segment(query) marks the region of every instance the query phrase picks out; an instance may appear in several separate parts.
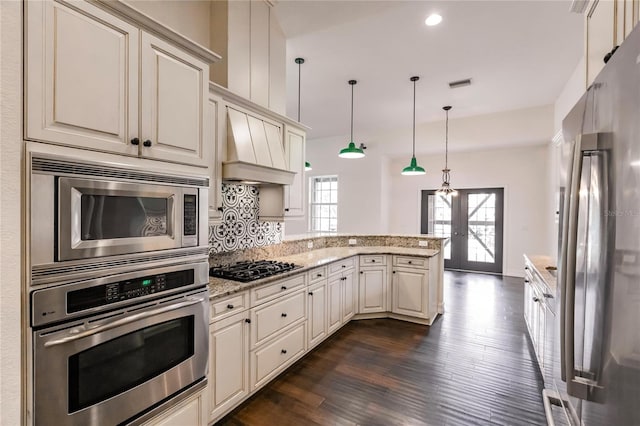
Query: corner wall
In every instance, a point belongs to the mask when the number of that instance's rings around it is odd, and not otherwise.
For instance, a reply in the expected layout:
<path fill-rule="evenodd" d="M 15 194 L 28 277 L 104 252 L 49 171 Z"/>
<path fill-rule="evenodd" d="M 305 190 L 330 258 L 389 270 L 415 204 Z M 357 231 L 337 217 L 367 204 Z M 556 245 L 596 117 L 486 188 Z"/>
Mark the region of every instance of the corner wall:
<path fill-rule="evenodd" d="M 511 276 L 523 276 L 523 254 L 546 254 L 549 243 L 547 230 L 551 225 L 548 212 L 547 181 L 548 169 L 546 145 L 517 148 L 449 153 L 449 166 L 451 170 L 451 186 L 456 189 L 504 187 L 504 239 L 503 274 Z M 427 174 L 423 176 L 403 176 L 399 173 L 405 165 L 406 160 L 396 160 L 391 162 L 391 180 L 389 204 L 389 232 L 393 234 L 420 234 L 420 210 L 421 190 L 433 190 L 439 188 L 444 158 L 440 155 L 419 156 L 418 163 L 427 169 Z"/>

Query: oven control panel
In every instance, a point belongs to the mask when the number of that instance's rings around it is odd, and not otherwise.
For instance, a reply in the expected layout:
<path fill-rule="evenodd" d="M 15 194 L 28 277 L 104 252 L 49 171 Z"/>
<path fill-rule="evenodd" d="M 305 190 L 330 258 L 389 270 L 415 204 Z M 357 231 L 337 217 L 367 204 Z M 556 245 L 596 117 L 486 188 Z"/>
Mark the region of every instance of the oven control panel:
<path fill-rule="evenodd" d="M 194 270 L 191 269 L 177 271 L 134 278 L 82 289 L 73 291 L 67 293 L 67 313 L 73 313 L 88 309 L 146 296 L 194 284 Z"/>

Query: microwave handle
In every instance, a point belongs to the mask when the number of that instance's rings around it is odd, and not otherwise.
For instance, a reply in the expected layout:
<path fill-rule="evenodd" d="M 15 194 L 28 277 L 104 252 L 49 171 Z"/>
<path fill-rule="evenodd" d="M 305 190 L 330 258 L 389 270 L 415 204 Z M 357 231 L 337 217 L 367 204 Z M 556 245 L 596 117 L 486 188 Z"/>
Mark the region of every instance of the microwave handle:
<path fill-rule="evenodd" d="M 186 301 L 177 303 L 164 307 L 132 315 L 125 318 L 122 318 L 82 331 L 83 327 L 74 328 L 69 330 L 66 336 L 59 339 L 49 341 L 44 344 L 45 347 L 49 347 L 67 343 L 93 335 L 149 317 L 172 311 L 204 302 L 204 298 L 197 298 Z"/>

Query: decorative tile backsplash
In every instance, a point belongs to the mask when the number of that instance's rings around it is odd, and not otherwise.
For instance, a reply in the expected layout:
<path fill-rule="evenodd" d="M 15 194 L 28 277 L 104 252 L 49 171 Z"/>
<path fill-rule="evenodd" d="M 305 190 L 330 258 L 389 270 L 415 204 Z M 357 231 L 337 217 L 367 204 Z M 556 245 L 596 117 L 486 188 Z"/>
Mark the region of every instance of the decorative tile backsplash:
<path fill-rule="evenodd" d="M 230 184 L 222 184 L 223 214 L 222 223 L 209 225 L 209 255 L 256 247 L 261 247 L 282 242 L 283 224 L 278 222 L 262 222 L 258 220 L 259 202 L 259 188 L 254 186 Z"/>

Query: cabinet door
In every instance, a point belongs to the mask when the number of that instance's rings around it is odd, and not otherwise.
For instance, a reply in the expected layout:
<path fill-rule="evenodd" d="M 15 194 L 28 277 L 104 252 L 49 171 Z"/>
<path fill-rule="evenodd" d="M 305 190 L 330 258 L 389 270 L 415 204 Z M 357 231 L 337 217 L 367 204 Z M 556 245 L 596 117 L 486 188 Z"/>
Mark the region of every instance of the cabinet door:
<path fill-rule="evenodd" d="M 532 314 L 532 307 L 533 303 L 532 299 L 533 295 L 532 294 L 532 290 L 530 282 L 528 278 L 525 278 L 524 285 L 524 319 L 531 335 L 532 326 L 531 322 Z"/>
<path fill-rule="evenodd" d="M 209 169 L 210 182 L 209 189 L 209 219 L 213 221 L 222 220 L 222 159 L 225 158 L 226 138 L 226 133 L 225 108 L 220 98 L 216 96 L 210 95 L 208 100 L 207 121 L 210 123 L 209 128 L 210 130 L 208 144 L 210 144 Z"/>
<path fill-rule="evenodd" d="M 355 271 L 353 272 L 343 273 L 343 299 L 342 322 L 343 324 L 349 321 L 351 317 L 353 317 L 357 311 L 357 281 L 355 278 Z"/>
<path fill-rule="evenodd" d="M 543 359 L 545 340 L 546 316 L 546 312 L 544 307 L 544 303 L 541 298 L 536 304 L 538 324 L 537 327 L 538 333 L 535 348 L 536 355 L 538 359 L 539 365 L 542 369 L 544 366 L 544 357 Z M 540 372 L 544 374 L 544 369 Z"/>
<path fill-rule="evenodd" d="M 285 137 L 285 155 L 287 162 L 287 169 L 296 173 L 292 184 L 285 187 L 285 216 L 289 217 L 304 216 L 304 196 L 305 178 L 304 174 L 305 152 L 305 133 L 301 131 L 287 127 Z"/>
<path fill-rule="evenodd" d="M 365 313 L 386 312 L 387 277 L 387 266 L 378 266 L 374 267 L 368 266 L 360 268 L 359 285 L 359 313 Z"/>
<path fill-rule="evenodd" d="M 428 307 L 428 271 L 423 269 L 413 268 L 395 267 L 393 273 L 393 283 L 392 312 L 399 314 L 423 318 L 428 318 L 427 305 Z"/>
<path fill-rule="evenodd" d="M 141 115 L 142 119 L 141 134 L 141 153 L 145 157 L 183 163 L 198 166 L 207 167 L 210 162 L 208 150 L 211 145 L 205 112 L 207 108 L 208 96 L 208 64 L 147 33 L 142 32 L 142 84 Z M 144 146 L 146 140 L 151 146 Z"/>
<path fill-rule="evenodd" d="M 74 2 L 72 7 L 51 0 L 25 2 L 26 14 L 26 38 L 25 65 L 26 95 L 25 138 L 123 154 L 138 155 L 138 147 L 130 144 L 130 140 L 138 135 L 138 79 L 139 53 L 138 46 L 139 30 L 123 21 L 85 2 Z"/>
<path fill-rule="evenodd" d="M 248 311 L 244 311 L 222 320 L 212 323 L 210 327 L 210 361 L 209 392 L 209 422 L 213 421 L 229 410 L 244 398 L 248 394 L 249 384 L 249 332 L 250 324 L 246 322 L 248 318 Z"/>
<path fill-rule="evenodd" d="M 342 284 L 343 280 L 340 274 L 329 279 L 327 287 L 328 305 L 328 333 L 331 333 L 340 327 L 342 320 Z"/>
<path fill-rule="evenodd" d="M 308 330 L 308 347 L 309 349 L 323 340 L 327 334 L 327 305 L 326 301 L 327 293 L 327 281 L 325 280 L 321 283 L 309 288 L 308 295 L 308 320 L 307 324 Z"/>
<path fill-rule="evenodd" d="M 611 51 L 616 44 L 622 42 L 617 40 L 616 15 L 616 0 L 601 0 L 593 2 L 587 14 L 586 25 L 586 45 L 587 87 L 592 83 L 605 64 L 604 59 L 605 55 Z"/>

